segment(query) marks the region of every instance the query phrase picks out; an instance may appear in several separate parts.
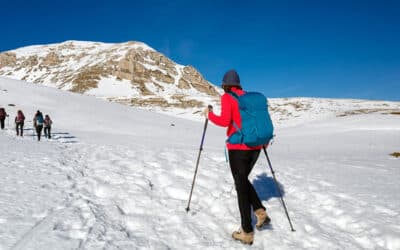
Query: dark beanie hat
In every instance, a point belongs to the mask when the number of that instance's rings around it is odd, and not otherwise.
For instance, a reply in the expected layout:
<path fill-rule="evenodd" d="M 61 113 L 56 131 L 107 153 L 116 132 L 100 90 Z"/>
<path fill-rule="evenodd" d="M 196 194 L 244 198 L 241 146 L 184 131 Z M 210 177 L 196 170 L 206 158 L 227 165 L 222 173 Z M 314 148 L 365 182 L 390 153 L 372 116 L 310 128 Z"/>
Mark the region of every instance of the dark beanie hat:
<path fill-rule="evenodd" d="M 240 81 L 240 79 L 238 73 L 234 70 L 230 70 L 226 72 L 223 78 L 222 85 L 235 86 L 241 86 Z"/>

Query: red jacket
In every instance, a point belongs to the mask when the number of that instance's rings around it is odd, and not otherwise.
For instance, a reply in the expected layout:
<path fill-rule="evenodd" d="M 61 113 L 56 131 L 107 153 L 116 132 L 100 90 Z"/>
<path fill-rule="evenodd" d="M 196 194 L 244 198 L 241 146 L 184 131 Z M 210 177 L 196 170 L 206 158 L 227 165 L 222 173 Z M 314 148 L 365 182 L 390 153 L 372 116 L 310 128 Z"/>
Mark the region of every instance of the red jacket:
<path fill-rule="evenodd" d="M 237 131 L 233 125 L 233 120 L 240 129 L 241 127 L 241 120 L 238 102 L 234 97 L 227 93 L 226 93 L 221 96 L 221 114 L 222 115 L 218 116 L 212 112 L 209 112 L 208 119 L 218 126 L 224 127 L 228 127 L 227 132 L 228 137 Z M 230 150 L 252 150 L 261 149 L 262 146 L 253 147 L 249 147 L 244 144 L 233 144 L 227 143 L 227 148 Z M 243 95 L 245 92 L 235 87 L 230 90 L 235 93 L 239 96 Z"/>

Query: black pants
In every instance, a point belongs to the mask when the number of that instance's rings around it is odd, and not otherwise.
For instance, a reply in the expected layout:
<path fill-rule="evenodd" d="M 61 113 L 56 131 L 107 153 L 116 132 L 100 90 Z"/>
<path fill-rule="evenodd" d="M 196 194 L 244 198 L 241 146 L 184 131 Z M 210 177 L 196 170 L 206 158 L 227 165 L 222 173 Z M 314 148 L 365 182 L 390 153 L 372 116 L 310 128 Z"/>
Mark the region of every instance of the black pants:
<path fill-rule="evenodd" d="M 23 136 L 23 132 L 24 122 L 17 122 L 16 125 L 16 129 L 17 137 L 18 135 Z"/>
<path fill-rule="evenodd" d="M 44 129 L 44 133 L 45 137 L 50 139 L 51 137 L 51 126 L 45 126 Z"/>
<path fill-rule="evenodd" d="M 1 129 L 4 129 L 5 125 L 5 118 L 0 118 L 0 121 Z"/>
<path fill-rule="evenodd" d="M 243 230 L 248 233 L 254 231 L 251 223 L 251 207 L 255 210 L 261 208 L 265 208 L 262 204 L 253 186 L 248 179 L 248 177 L 258 158 L 261 150 L 229 150 L 229 157 L 230 165 L 236 188 L 238 199 L 239 208 L 241 217 L 241 225 Z"/>
<path fill-rule="evenodd" d="M 43 130 L 43 125 L 37 125 L 36 127 L 36 131 L 39 142 L 41 138 L 42 128 Z"/>

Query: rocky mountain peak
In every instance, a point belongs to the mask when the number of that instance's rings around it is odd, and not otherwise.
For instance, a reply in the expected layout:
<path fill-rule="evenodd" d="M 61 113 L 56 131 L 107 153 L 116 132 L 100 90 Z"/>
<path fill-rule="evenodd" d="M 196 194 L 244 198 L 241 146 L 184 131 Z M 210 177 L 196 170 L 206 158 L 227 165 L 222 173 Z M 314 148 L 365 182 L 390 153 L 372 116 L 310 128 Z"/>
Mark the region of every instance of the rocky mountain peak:
<path fill-rule="evenodd" d="M 115 44 L 94 42 L 67 41 L 58 44 L 40 45 L 26 47 L 0 53 L 0 75 L 29 82 L 47 85 L 74 92 L 91 95 L 130 105 L 149 107 L 167 108 L 196 109 L 205 106 L 207 102 L 214 102 L 218 100 L 220 90 L 209 82 L 192 66 L 179 65 L 161 53 L 153 49 L 144 43 L 133 41 Z"/>

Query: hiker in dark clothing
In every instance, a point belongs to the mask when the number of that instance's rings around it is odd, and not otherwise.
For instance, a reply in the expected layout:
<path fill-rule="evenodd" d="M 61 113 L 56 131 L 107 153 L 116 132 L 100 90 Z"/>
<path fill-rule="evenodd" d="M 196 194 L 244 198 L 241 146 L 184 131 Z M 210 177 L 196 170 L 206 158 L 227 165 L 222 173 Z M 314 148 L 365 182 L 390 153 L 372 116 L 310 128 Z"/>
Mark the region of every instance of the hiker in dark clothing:
<path fill-rule="evenodd" d="M 23 136 L 23 130 L 25 117 L 22 111 L 20 110 L 18 110 L 17 115 L 15 118 L 16 130 L 17 136 Z"/>
<path fill-rule="evenodd" d="M 46 114 L 45 116 L 44 123 L 44 134 L 46 138 L 51 139 L 51 131 L 52 121 L 49 116 L 49 115 Z"/>
<path fill-rule="evenodd" d="M 5 125 L 5 120 L 8 115 L 5 110 L 4 108 L 0 108 L 0 126 L 2 130 L 4 129 Z"/>
<path fill-rule="evenodd" d="M 251 209 L 253 209 L 257 221 L 255 227 L 260 228 L 264 225 L 269 223 L 270 219 L 267 214 L 265 209 L 248 177 L 258 158 L 260 153 L 261 146 L 250 147 L 243 143 L 236 144 L 227 142 L 227 148 L 229 152 L 229 162 L 235 185 L 237 193 L 238 202 L 241 219 L 241 229 L 233 232 L 232 237 L 246 244 L 252 244 L 254 237 L 253 227 L 251 221 Z M 227 136 L 229 137 L 242 128 L 242 119 L 240 114 L 238 100 L 233 95 L 241 96 L 246 93 L 241 86 L 239 76 L 235 70 L 230 70 L 224 76 L 222 86 L 225 92 L 221 97 L 221 116 L 217 115 L 207 108 L 204 112 L 205 116 L 212 122 L 218 126 L 227 127 Z"/>
<path fill-rule="evenodd" d="M 43 115 L 38 109 L 33 119 L 34 127 L 35 127 L 38 139 L 40 142 L 44 121 Z"/>

